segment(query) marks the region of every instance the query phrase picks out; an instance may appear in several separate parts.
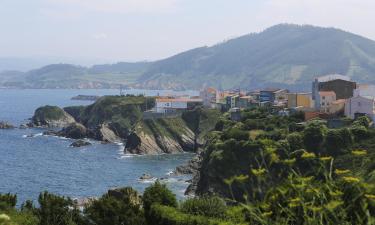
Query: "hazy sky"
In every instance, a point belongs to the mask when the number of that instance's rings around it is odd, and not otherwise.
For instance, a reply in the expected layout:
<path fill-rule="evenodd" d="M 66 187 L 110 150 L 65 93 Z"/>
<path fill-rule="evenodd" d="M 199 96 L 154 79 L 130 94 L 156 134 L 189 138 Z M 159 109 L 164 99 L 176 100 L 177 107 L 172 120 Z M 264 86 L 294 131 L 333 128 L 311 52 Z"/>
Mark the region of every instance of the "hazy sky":
<path fill-rule="evenodd" d="M 205 45 L 211 45 L 229 38 L 253 32 L 258 32 L 270 26 L 280 23 L 312 24 L 321 26 L 336 27 L 375 39 L 375 30 L 373 26 L 375 19 L 375 0 L 0 0 L 0 57 L 37 57 L 50 56 L 66 58 L 91 59 L 103 59 L 103 61 L 126 61 L 149 60 L 164 58 L 188 49 Z"/>

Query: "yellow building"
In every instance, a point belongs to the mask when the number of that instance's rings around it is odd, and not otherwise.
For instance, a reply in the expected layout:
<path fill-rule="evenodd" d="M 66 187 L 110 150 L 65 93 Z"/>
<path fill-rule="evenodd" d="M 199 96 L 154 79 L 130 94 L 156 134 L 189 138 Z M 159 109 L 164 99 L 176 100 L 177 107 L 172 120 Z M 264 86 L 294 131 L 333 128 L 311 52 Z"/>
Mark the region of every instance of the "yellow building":
<path fill-rule="evenodd" d="M 307 108 L 311 108 L 312 106 L 312 97 L 311 93 L 289 93 L 287 94 L 288 98 L 288 108 L 302 107 Z"/>

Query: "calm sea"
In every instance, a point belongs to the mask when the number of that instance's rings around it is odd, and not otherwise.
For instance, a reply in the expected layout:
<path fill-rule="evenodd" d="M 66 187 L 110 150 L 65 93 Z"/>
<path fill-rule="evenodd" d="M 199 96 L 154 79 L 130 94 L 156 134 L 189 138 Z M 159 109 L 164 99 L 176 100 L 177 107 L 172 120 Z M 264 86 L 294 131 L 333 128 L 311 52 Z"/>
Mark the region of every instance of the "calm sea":
<path fill-rule="evenodd" d="M 36 200 L 40 192 L 45 190 L 54 193 L 71 197 L 85 197 L 98 196 L 106 192 L 110 188 L 116 187 L 131 186 L 142 192 L 150 183 L 144 183 L 137 180 L 143 173 L 148 173 L 158 178 L 167 178 L 166 183 L 180 198 L 188 184 L 184 182 L 190 177 L 170 177 L 166 175 L 177 166 L 186 162 L 193 156 L 189 154 L 168 155 L 152 156 L 134 156 L 124 155 L 122 146 L 111 144 L 104 145 L 94 141 L 92 146 L 80 148 L 72 148 L 68 146 L 74 141 L 67 139 L 52 137 L 42 136 L 43 129 L 16 129 L 12 130 L 0 130 L 0 193 L 13 193 L 18 195 L 19 204 L 28 199 Z M 71 97 L 78 95 L 111 95 L 118 94 L 117 90 L 0 90 L 0 121 L 8 121 L 17 126 L 32 116 L 35 109 L 43 105 L 54 105 L 62 107 L 73 105 L 86 105 L 92 102 L 70 100 Z M 138 94 L 155 95 L 172 94 L 171 91 L 159 91 L 129 90 L 129 94 Z M 186 94 L 197 94 L 194 92 L 186 92 Z M 26 137 L 33 134 L 34 138 Z"/>

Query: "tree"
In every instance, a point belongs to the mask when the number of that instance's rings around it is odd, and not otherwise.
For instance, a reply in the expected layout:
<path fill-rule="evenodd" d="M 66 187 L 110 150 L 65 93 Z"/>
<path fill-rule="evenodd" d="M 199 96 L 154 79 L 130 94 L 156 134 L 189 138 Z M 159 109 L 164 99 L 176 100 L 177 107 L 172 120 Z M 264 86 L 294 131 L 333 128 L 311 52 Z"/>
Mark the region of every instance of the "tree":
<path fill-rule="evenodd" d="M 79 210 L 74 207 L 73 201 L 69 198 L 62 197 L 48 193 L 49 192 L 44 192 L 39 195 L 38 201 L 40 206 L 36 211 L 36 213 L 40 221 L 40 225 L 69 225 L 80 224 L 81 219 Z"/>
<path fill-rule="evenodd" d="M 17 195 L 13 195 L 9 193 L 7 194 L 0 194 L 0 210 L 6 210 L 15 207 L 17 202 Z"/>
<path fill-rule="evenodd" d="M 143 212 L 141 208 L 141 203 L 138 194 L 134 189 L 130 188 L 124 188 L 114 191 L 110 191 L 99 199 L 93 202 L 85 209 L 85 213 L 90 222 L 88 223 L 95 225 L 141 225 L 145 224 Z"/>
<path fill-rule="evenodd" d="M 292 133 L 287 136 L 287 140 L 290 146 L 290 149 L 293 151 L 301 149 L 303 149 L 303 138 L 301 134 L 296 132 L 294 133 Z"/>
<path fill-rule="evenodd" d="M 177 207 L 177 202 L 175 194 L 168 189 L 165 184 L 162 184 L 158 181 L 152 185 L 145 190 L 142 200 L 143 200 L 143 205 L 145 212 L 146 219 L 149 224 L 152 225 L 152 218 L 150 218 L 150 211 L 152 204 L 156 204 L 173 207 Z"/>
<path fill-rule="evenodd" d="M 355 122 L 353 123 L 354 127 L 355 125 L 364 126 L 365 128 L 369 128 L 370 122 L 371 122 L 369 118 L 366 116 L 362 116 L 358 118 L 357 118 Z"/>
<path fill-rule="evenodd" d="M 320 153 L 321 152 L 321 148 L 324 141 L 324 137 L 327 129 L 325 125 L 320 121 L 314 121 L 310 123 L 309 123 L 307 127 L 304 129 L 303 134 L 303 141 L 305 146 L 307 150 L 312 151 L 316 153 Z"/>

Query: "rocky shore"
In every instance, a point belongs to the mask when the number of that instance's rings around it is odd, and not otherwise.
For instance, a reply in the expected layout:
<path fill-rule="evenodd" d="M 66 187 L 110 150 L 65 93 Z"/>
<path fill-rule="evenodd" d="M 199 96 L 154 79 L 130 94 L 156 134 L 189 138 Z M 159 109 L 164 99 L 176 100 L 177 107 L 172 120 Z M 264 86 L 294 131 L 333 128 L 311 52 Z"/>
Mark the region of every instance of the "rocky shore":
<path fill-rule="evenodd" d="M 44 135 L 51 135 L 64 137 L 79 140 L 87 138 L 97 140 L 106 143 L 123 143 L 125 147 L 123 152 L 133 154 L 169 154 L 185 152 L 196 152 L 203 144 L 202 137 L 205 132 L 212 130 L 215 123 L 211 123 L 212 118 L 217 118 L 217 112 L 198 109 L 188 112 L 177 118 L 143 119 L 143 113 L 148 107 L 152 107 L 155 103 L 153 98 L 138 96 L 107 96 L 99 98 L 94 104 L 87 106 L 79 106 L 67 107 L 63 109 L 55 106 L 44 106 L 37 109 L 27 126 L 32 127 L 54 128 L 44 132 Z M 178 172 L 183 172 L 181 167 Z M 60 131 L 55 129 L 60 127 Z"/>

